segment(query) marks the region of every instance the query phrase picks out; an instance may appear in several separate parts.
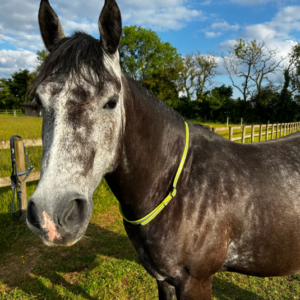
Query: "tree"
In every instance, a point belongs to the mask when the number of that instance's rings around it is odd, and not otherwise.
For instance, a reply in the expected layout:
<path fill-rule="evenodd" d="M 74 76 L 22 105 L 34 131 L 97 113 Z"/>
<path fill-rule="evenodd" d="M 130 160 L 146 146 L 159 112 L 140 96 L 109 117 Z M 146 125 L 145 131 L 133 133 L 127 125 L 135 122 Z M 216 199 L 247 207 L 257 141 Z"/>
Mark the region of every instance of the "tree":
<path fill-rule="evenodd" d="M 135 26 L 124 26 L 119 50 L 120 52 L 120 61 L 122 71 L 132 77 L 158 96 L 162 97 L 165 100 L 172 95 L 178 96 L 177 85 L 176 85 L 179 75 L 179 71 L 178 69 L 181 65 L 182 59 L 180 54 L 178 54 L 176 48 L 167 42 L 165 44 L 154 31 Z M 163 91 L 167 88 L 167 92 Z"/>
<path fill-rule="evenodd" d="M 202 55 L 199 50 L 195 55 L 196 75 L 196 79 L 197 83 L 196 86 L 197 92 L 197 96 L 200 100 L 201 99 L 205 90 L 205 86 L 208 82 L 210 86 L 214 82 L 212 81 L 218 74 L 217 70 L 218 66 L 217 57 L 216 55 L 212 53 L 208 53 L 207 55 Z"/>
<path fill-rule="evenodd" d="M 36 54 L 37 54 L 37 58 L 38 64 L 36 69 L 39 70 L 42 64 L 46 58 L 49 54 L 50 53 L 46 50 L 44 49 L 40 51 L 38 50 Z"/>
<path fill-rule="evenodd" d="M 184 59 L 183 64 L 180 70 L 180 78 L 178 84 L 180 90 L 185 92 L 187 96 L 189 102 L 195 92 L 197 95 L 197 99 L 201 100 L 207 83 L 212 84 L 212 80 L 217 74 L 218 63 L 217 62 L 217 57 L 214 53 L 209 53 L 206 55 L 202 55 L 200 51 L 195 52 L 197 53 L 191 53 L 186 55 Z"/>
<path fill-rule="evenodd" d="M 187 101 L 191 101 L 191 98 L 193 94 L 196 90 L 195 88 L 196 84 L 195 80 L 196 76 L 196 62 L 194 58 L 194 54 L 193 52 L 191 53 L 186 55 L 181 66 L 180 71 L 180 75 L 179 79 L 178 84 L 180 90 L 185 92 L 187 96 Z"/>
<path fill-rule="evenodd" d="M 244 101 L 246 101 L 253 91 L 253 87 L 257 92 L 258 99 L 260 96 L 264 82 L 270 82 L 268 76 L 271 74 L 276 72 L 281 67 L 281 63 L 284 59 L 283 57 L 278 61 L 275 60 L 276 53 L 276 49 L 271 49 L 266 46 L 265 42 L 259 42 L 255 40 L 247 42 L 242 39 L 238 39 L 233 47 L 228 50 L 228 56 L 222 55 L 224 62 L 224 66 L 228 73 L 232 82 L 233 86 L 237 88 L 242 93 Z M 234 83 L 233 76 L 243 79 L 241 84 Z"/>
<path fill-rule="evenodd" d="M 283 89 L 287 90 L 289 88 L 292 93 L 297 92 L 299 96 L 300 92 L 300 45 L 299 43 L 295 45 L 294 45 L 291 52 L 289 54 L 289 63 L 288 67 L 284 70 L 285 83 Z"/>
<path fill-rule="evenodd" d="M 26 101 L 27 90 L 29 85 L 29 83 L 34 75 L 28 70 L 24 69 L 14 73 L 8 79 L 4 78 L 0 79 L 0 87 L 2 91 L 0 101 L 3 108 L 19 108 L 21 103 L 25 103 Z"/>

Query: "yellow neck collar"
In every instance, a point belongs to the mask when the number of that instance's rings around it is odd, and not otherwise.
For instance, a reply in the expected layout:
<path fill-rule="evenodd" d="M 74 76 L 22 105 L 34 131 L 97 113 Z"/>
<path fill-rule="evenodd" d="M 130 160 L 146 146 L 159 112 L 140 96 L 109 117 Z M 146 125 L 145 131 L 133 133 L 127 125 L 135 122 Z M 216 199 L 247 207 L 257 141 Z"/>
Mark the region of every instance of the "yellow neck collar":
<path fill-rule="evenodd" d="M 177 191 L 176 189 L 177 183 L 181 174 L 182 170 L 184 166 L 188 151 L 189 143 L 189 128 L 187 123 L 185 122 L 186 135 L 186 139 L 184 151 L 175 177 L 173 182 L 173 186 L 172 190 L 164 200 L 153 210 L 151 212 L 141 219 L 135 221 L 131 221 L 127 219 L 125 217 L 121 207 L 121 204 L 119 202 L 119 209 L 121 216 L 122 214 L 123 219 L 132 224 L 137 225 L 145 225 L 147 224 L 155 218 L 167 205 L 171 200 L 172 198 L 176 196 Z"/>

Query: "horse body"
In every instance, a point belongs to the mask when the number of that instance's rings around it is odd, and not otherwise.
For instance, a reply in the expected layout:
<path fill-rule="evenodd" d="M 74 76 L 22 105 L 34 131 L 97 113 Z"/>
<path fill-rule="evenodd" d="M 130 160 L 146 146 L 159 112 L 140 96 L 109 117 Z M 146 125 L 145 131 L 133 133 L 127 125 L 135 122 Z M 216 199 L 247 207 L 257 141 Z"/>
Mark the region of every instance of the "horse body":
<path fill-rule="evenodd" d="M 275 141 L 253 144 L 239 144 L 231 142 L 202 127 L 190 123 L 190 144 L 188 157 L 180 180 L 177 195 L 150 226 L 137 226 L 124 222 L 127 233 L 137 250 L 145 268 L 158 280 L 167 280 L 175 284 L 178 277 L 186 274 L 200 280 L 218 271 L 233 271 L 256 276 L 276 276 L 292 274 L 300 270 L 300 259 L 298 254 L 300 249 L 300 190 L 298 184 L 299 180 L 300 160 L 298 155 L 299 143 L 299 134 Z M 145 133 L 143 128 L 148 126 L 142 111 L 134 112 L 137 107 L 144 107 L 144 113 L 149 112 L 149 105 L 159 105 L 154 99 L 150 100 L 139 93 L 130 100 L 125 98 L 126 108 L 126 115 L 138 117 L 132 119 L 125 132 L 132 136 L 125 138 L 132 150 L 138 152 L 132 156 L 124 154 L 131 151 L 125 146 L 122 166 L 136 165 L 138 169 L 133 169 L 132 173 L 124 168 L 117 168 L 113 173 L 106 176 L 107 181 L 121 203 L 126 217 L 133 220 L 138 219 L 153 209 L 167 193 L 179 162 L 184 145 L 184 129 L 183 120 L 177 119 L 176 133 L 167 131 L 161 122 L 152 123 L 154 134 Z M 167 143 L 169 148 L 165 153 L 160 147 L 160 141 Z M 134 162 L 138 156 L 146 170 Z M 138 147 L 131 142 L 140 138 L 148 141 L 138 142 Z M 176 155 L 168 153 L 176 147 Z M 161 170 L 172 170 L 166 175 Z M 154 152 L 149 145 L 158 147 Z M 171 144 L 169 140 L 174 140 L 173 149 Z M 132 107 L 126 103 L 135 103 Z M 152 163 L 158 163 L 158 169 Z M 129 85 L 123 81 L 123 86 Z M 144 174 L 149 172 L 149 178 Z M 165 117 L 164 123 L 169 119 Z M 162 132 L 166 133 L 161 137 Z"/>
<path fill-rule="evenodd" d="M 45 45 L 51 53 L 36 80 L 36 97 L 43 109 L 43 158 L 39 185 L 28 203 L 27 225 L 49 245 L 71 245 L 81 238 L 87 227 L 93 209 L 92 194 L 104 176 L 119 201 L 127 219 L 134 220 L 143 217 L 155 208 L 170 191 L 173 179 L 178 168 L 185 143 L 185 127 L 183 118 L 176 112 L 125 75 L 121 74 L 117 50 L 121 33 L 121 19 L 119 10 L 114 0 L 106 0 L 99 21 L 101 36 L 100 42 L 82 33 L 77 33 L 70 38 L 65 38 L 58 18 L 47 1 L 42 0 L 39 15 L 40 26 Z M 157 279 L 160 300 L 171 300 L 176 295 L 179 300 L 211 299 L 212 275 L 219 271 L 233 271 L 256 276 L 275 276 L 291 274 L 300 270 L 300 182 L 299 134 L 276 141 L 253 144 L 239 144 L 228 141 L 200 125 L 190 123 L 190 141 L 187 158 L 177 186 L 177 194 L 158 216 L 145 226 L 133 225 L 124 221 L 126 232 L 135 247 L 146 270 Z"/>

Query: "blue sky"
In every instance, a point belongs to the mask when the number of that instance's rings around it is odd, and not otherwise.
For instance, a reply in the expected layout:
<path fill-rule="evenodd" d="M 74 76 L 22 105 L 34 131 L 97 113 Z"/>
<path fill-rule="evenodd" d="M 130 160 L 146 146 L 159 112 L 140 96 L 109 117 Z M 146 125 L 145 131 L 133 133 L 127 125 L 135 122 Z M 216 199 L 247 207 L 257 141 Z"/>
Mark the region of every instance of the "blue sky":
<path fill-rule="evenodd" d="M 243 38 L 247 40 L 256 39 L 260 41 L 264 40 L 269 47 L 277 50 L 277 59 L 287 56 L 291 46 L 300 41 L 300 0 L 294 0 L 205 0 L 201 1 L 195 0 L 117 0 L 120 7 L 123 19 L 123 25 L 138 25 L 155 30 L 163 40 L 171 43 L 183 56 L 188 53 L 199 51 L 203 54 L 209 52 L 222 53 L 226 54 L 226 49 L 232 45 L 237 38 Z M 15 71 L 26 68 L 33 70 L 37 64 L 35 51 L 43 49 L 43 45 L 38 29 L 37 14 L 40 2 L 36 0 L 0 0 L 0 77 L 8 77 Z M 57 13 L 61 20 L 65 33 L 69 34 L 76 29 L 84 30 L 96 37 L 99 37 L 97 21 L 105 0 L 87 0 L 83 1 L 77 0 L 70 1 L 64 0 L 50 0 L 51 4 Z M 216 79 L 216 84 L 231 84 L 223 66 L 222 59 L 219 59 L 219 75 Z M 274 74 L 273 80 L 280 83 L 280 74 Z M 239 96 L 239 92 L 235 91 L 235 96 Z"/>

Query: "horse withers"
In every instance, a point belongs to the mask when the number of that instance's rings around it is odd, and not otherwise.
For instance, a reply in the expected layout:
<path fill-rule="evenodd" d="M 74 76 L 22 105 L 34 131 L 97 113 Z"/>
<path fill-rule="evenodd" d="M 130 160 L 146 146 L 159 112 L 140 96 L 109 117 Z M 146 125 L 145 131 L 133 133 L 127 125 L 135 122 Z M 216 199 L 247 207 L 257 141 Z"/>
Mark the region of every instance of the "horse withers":
<path fill-rule="evenodd" d="M 278 276 L 292 274 L 300 270 L 300 155 L 300 137 L 296 135 L 270 142 L 251 144 L 237 144 L 223 138 L 201 126 L 187 122 L 189 129 L 186 134 L 185 119 L 121 71 L 118 50 L 122 32 L 121 15 L 115 0 L 106 0 L 99 19 L 100 41 L 82 32 L 75 32 L 71 37 L 66 37 L 58 18 L 47 0 L 41 0 L 39 14 L 39 24 L 42 37 L 49 54 L 38 73 L 34 82 L 35 100 L 43 110 L 43 153 L 40 181 L 28 204 L 27 221 L 29 228 L 40 236 L 46 245 L 73 245 L 85 234 L 93 208 L 92 195 L 104 176 L 119 202 L 122 213 L 127 220 L 139 220 L 157 208 L 163 199 L 172 194 L 172 199 L 152 221 L 143 226 L 124 221 L 126 231 L 138 253 L 143 266 L 157 281 L 160 300 L 182 299 L 190 300 L 211 298 L 213 275 L 219 271 L 232 271 L 255 276 Z M 187 155 L 177 182 L 175 195 L 173 185 L 186 147 Z"/>

